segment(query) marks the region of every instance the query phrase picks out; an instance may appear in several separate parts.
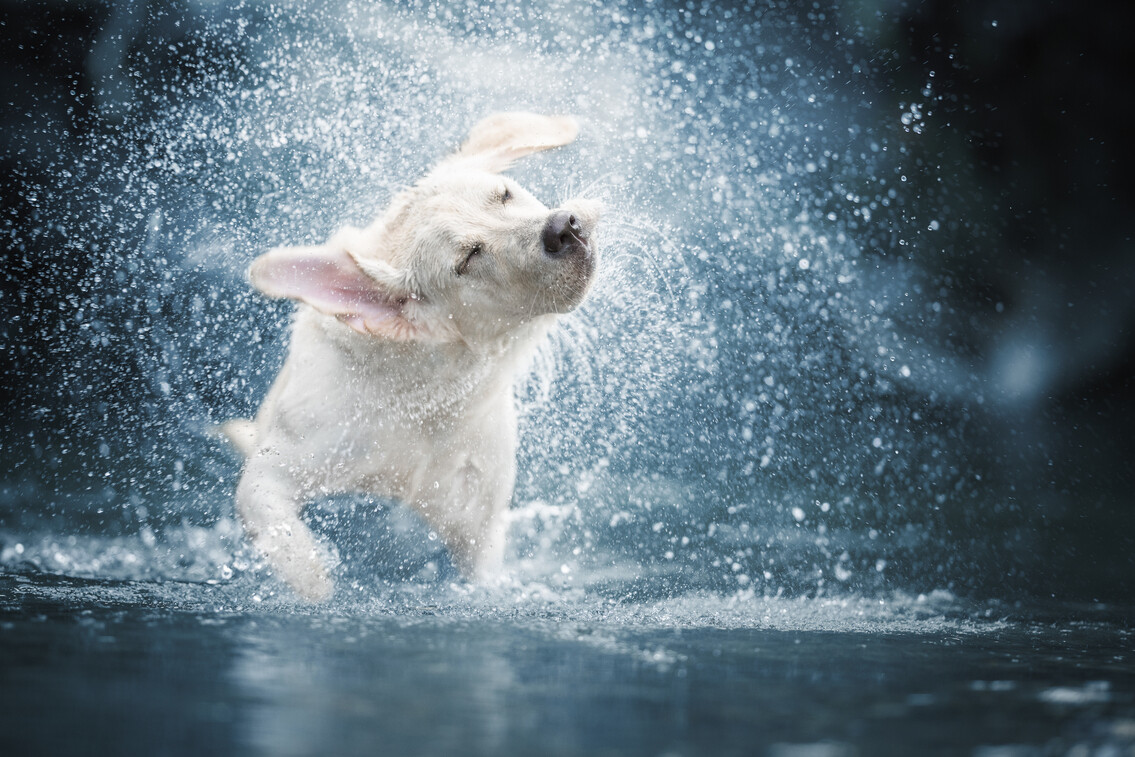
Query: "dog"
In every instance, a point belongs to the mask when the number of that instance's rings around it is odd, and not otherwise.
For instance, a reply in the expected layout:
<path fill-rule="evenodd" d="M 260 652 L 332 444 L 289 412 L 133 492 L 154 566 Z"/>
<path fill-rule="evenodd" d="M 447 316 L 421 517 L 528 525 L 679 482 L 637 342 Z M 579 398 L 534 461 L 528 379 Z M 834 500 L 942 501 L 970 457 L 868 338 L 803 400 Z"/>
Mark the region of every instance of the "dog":
<path fill-rule="evenodd" d="M 300 515 L 306 504 L 326 494 L 358 492 L 398 499 L 415 510 L 441 539 L 462 576 L 474 582 L 498 574 L 504 557 L 507 513 L 515 481 L 517 436 L 514 384 L 557 319 L 582 303 L 594 278 L 598 258 L 594 233 L 602 210 L 594 200 L 575 199 L 551 210 L 503 173 L 518 158 L 574 142 L 579 126 L 573 118 L 506 111 L 477 122 L 461 146 L 393 200 L 388 209 L 368 228 L 345 227 L 320 246 L 274 248 L 255 260 L 248 273 L 252 285 L 268 297 L 298 300 L 287 359 L 253 420 L 230 421 L 221 428 L 246 458 L 236 493 L 236 510 L 253 545 L 296 594 L 309 601 L 324 601 L 334 590 L 327 553 Z"/>

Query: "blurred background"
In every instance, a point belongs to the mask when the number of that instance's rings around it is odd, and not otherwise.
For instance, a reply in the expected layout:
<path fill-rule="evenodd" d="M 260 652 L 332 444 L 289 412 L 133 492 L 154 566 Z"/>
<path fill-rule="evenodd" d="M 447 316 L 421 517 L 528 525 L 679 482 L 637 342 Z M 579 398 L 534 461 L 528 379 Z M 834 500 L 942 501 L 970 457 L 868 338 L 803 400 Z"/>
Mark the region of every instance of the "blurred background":
<path fill-rule="evenodd" d="M 577 113 L 585 126 L 578 144 L 520 165 L 513 173 L 549 205 L 580 191 L 607 202 L 604 281 L 537 361 L 534 378 L 520 389 L 524 416 L 514 562 L 580 585 L 661 595 L 694 590 L 800 595 L 946 591 L 982 597 L 1117 601 L 1133 596 L 1135 275 L 1130 149 L 1131 6 L 1124 2 L 562 3 L 412 3 L 395 7 L 359 2 L 52 2 L 0 3 L 0 232 L 4 254 L 0 325 L 4 422 L 0 431 L 0 564 L 99 577 L 230 577 L 242 549 L 230 502 L 240 462 L 208 433 L 212 424 L 253 412 L 282 360 L 290 306 L 252 296 L 243 275 L 253 256 L 273 245 L 319 242 L 344 223 L 363 224 L 492 109 Z M 312 515 L 349 558 L 416 566 L 392 508 L 332 501 Z"/>

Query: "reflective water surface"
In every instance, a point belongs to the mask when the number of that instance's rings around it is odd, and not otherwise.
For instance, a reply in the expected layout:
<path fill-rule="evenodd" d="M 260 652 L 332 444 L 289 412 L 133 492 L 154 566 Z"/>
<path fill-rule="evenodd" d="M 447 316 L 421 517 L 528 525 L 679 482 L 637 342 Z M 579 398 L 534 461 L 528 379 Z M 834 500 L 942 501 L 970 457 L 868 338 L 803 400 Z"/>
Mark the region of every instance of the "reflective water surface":
<path fill-rule="evenodd" d="M 0 650 L 4 728 L 0 740 L 7 754 L 263 754 L 267 755 L 478 754 L 625 755 L 1126 754 L 1135 748 L 1135 672 L 1129 611 L 1099 607 L 1032 608 L 966 605 L 951 597 L 903 597 L 871 602 L 809 599 L 730 602 L 695 596 L 645 606 L 622 602 L 592 606 L 582 599 L 534 603 L 517 589 L 481 595 L 442 586 L 416 597 L 392 595 L 316 611 L 265 602 L 253 608 L 234 603 L 228 586 L 199 584 L 86 581 L 31 574 L 6 576 L 0 584 Z"/>

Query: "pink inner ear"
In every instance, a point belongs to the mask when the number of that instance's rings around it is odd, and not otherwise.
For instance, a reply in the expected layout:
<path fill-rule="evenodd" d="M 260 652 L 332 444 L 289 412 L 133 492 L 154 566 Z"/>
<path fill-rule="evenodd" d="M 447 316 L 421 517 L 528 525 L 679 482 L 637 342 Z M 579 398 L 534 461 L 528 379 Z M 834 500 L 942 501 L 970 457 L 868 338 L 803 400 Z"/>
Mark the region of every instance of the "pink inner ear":
<path fill-rule="evenodd" d="M 302 301 L 325 313 L 339 317 L 356 329 L 363 323 L 376 327 L 384 321 L 400 317 L 404 300 L 364 273 L 345 250 L 328 247 L 294 247 L 275 249 L 257 259 L 249 272 L 254 286 L 269 296 L 290 298 Z"/>

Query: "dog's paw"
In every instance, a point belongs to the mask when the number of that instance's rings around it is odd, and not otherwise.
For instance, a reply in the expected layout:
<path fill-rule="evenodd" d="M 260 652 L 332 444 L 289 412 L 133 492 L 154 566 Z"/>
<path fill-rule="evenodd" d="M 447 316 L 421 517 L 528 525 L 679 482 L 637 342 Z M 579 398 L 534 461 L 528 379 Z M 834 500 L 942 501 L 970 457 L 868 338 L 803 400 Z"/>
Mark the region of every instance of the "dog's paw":
<path fill-rule="evenodd" d="M 329 598 L 334 591 L 334 582 L 330 575 L 326 551 L 318 542 L 308 528 L 297 520 L 289 524 L 272 527 L 254 537 L 253 542 L 266 558 L 274 575 L 288 585 L 299 597 L 311 602 L 321 602 Z"/>
<path fill-rule="evenodd" d="M 320 566 L 320 572 L 311 572 L 289 579 L 289 584 L 299 597 L 310 602 L 324 602 L 330 598 L 334 590 L 334 582 Z"/>
<path fill-rule="evenodd" d="M 320 561 L 313 557 L 282 559 L 281 554 L 273 555 L 272 562 L 275 573 L 281 579 L 301 598 L 310 602 L 322 602 L 330 598 L 334 590 L 334 583 L 326 568 Z"/>

